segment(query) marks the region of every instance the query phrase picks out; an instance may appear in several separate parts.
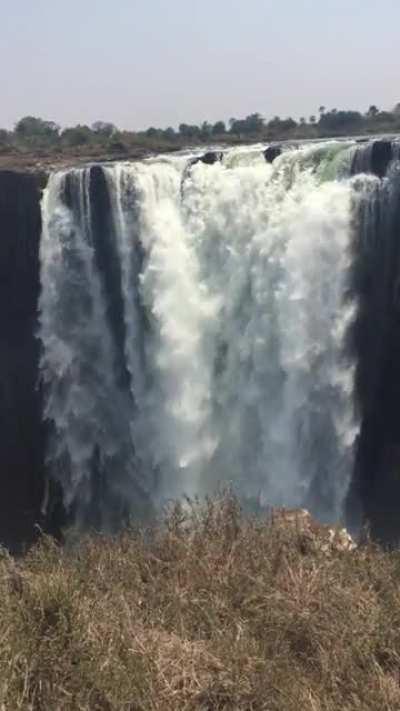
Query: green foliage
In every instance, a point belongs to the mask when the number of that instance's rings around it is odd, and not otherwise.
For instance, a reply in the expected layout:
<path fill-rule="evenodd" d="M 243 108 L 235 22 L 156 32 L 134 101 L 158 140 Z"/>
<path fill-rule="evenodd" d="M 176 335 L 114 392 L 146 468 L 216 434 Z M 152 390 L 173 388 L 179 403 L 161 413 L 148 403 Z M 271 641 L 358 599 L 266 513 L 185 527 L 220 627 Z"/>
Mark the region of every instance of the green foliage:
<path fill-rule="evenodd" d="M 94 133 L 102 137 L 107 139 L 112 137 L 117 131 L 115 125 L 109 122 L 97 121 L 93 123 L 91 128 Z"/>
<path fill-rule="evenodd" d="M 211 138 L 213 131 L 213 127 L 209 122 L 205 121 L 204 121 L 201 126 L 200 130 L 201 136 L 202 139 L 206 141 Z"/>
<path fill-rule="evenodd" d="M 380 112 L 378 108 L 374 105 L 371 105 L 366 113 L 366 116 L 369 118 L 374 119 L 378 116 Z"/>
<path fill-rule="evenodd" d="M 276 116 L 266 125 L 271 134 L 280 136 L 281 135 L 290 134 L 297 126 L 296 122 L 291 118 L 282 119 L 278 116 Z M 302 125 L 305 125 L 305 118 Z"/>
<path fill-rule="evenodd" d="M 85 145 L 90 143 L 92 136 L 92 132 L 88 126 L 77 125 L 77 126 L 72 128 L 68 128 L 63 131 L 61 135 L 61 140 L 62 144 L 71 147 L 80 146 Z"/>
<path fill-rule="evenodd" d="M 34 154 L 36 150 L 42 155 L 50 155 L 60 151 L 90 157 L 111 152 L 138 157 L 148 152 L 167 151 L 191 145 L 209 144 L 216 139 L 227 144 L 242 142 L 311 138 L 360 134 L 394 132 L 400 131 L 400 102 L 390 111 L 382 111 L 373 103 L 364 114 L 353 110 L 326 109 L 323 105 L 319 106 L 318 115 L 311 115 L 308 120 L 303 116 L 297 121 L 291 117 L 283 118 L 276 116 L 268 121 L 258 112 L 250 114 L 243 119 L 231 118 L 228 127 L 223 120 L 212 123 L 205 121 L 200 125 L 181 123 L 177 131 L 172 126 L 164 129 L 153 126 L 141 132 L 121 131 L 112 123 L 104 121 L 95 121 L 91 127 L 81 124 L 61 130 L 56 123 L 32 116 L 25 116 L 17 122 L 14 131 L 0 130 L 0 148 L 2 156 L 14 151 L 24 154 Z"/>
<path fill-rule="evenodd" d="M 168 128 L 164 130 L 163 135 L 167 140 L 173 140 L 176 138 L 176 134 L 174 128 L 170 127 L 168 127 Z"/>
<path fill-rule="evenodd" d="M 326 132 L 339 133 L 354 132 L 361 128 L 364 120 L 361 113 L 354 111 L 338 111 L 334 110 L 321 114 L 319 121 L 319 128 Z"/>
<path fill-rule="evenodd" d="M 224 121 L 218 121 L 213 125 L 212 130 L 213 135 L 220 136 L 225 134 L 226 132 L 226 126 Z"/>
<path fill-rule="evenodd" d="M 152 138 L 157 137 L 161 134 L 160 130 L 153 127 L 149 127 L 145 132 L 146 136 Z"/>
<path fill-rule="evenodd" d="M 11 141 L 11 135 L 8 131 L 4 129 L 0 129 L 0 145 L 4 146 L 9 144 Z"/>
<path fill-rule="evenodd" d="M 201 134 L 201 130 L 198 126 L 194 125 L 190 125 L 183 123 L 179 125 L 179 133 L 183 138 L 189 139 L 200 138 Z"/>
<path fill-rule="evenodd" d="M 244 119 L 230 119 L 230 129 L 231 133 L 238 135 L 250 136 L 254 136 L 259 134 L 263 131 L 265 123 L 264 118 L 258 113 L 253 113 L 248 116 Z"/>
<path fill-rule="evenodd" d="M 52 144 L 56 142 L 59 136 L 59 126 L 53 122 L 30 116 L 26 116 L 18 121 L 15 127 L 15 134 L 17 138 L 26 143 L 34 145 Z"/>

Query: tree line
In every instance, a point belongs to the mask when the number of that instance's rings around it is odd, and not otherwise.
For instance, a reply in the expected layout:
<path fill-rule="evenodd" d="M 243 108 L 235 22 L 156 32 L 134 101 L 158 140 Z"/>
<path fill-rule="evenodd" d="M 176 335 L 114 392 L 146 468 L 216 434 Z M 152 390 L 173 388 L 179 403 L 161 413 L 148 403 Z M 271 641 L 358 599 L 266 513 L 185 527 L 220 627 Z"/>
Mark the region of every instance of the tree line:
<path fill-rule="evenodd" d="M 150 127 L 143 131 L 121 131 L 112 123 L 98 120 L 91 125 L 78 125 L 62 129 L 57 123 L 32 116 L 25 116 L 18 121 L 12 131 L 0 128 L 0 152 L 6 152 L 10 150 L 33 151 L 42 149 L 67 150 L 101 147 L 112 152 L 123 152 L 134 146 L 140 145 L 157 148 L 168 147 L 172 149 L 183 145 L 216 142 L 233 143 L 243 141 L 263 140 L 270 141 L 313 138 L 371 133 L 394 132 L 400 131 L 400 102 L 390 111 L 381 110 L 375 105 L 371 105 L 365 113 L 354 110 L 339 110 L 335 108 L 328 110 L 324 106 L 320 106 L 317 114 L 301 118 L 297 121 L 291 117 L 283 118 L 276 116 L 267 121 L 260 113 L 253 113 L 242 119 L 231 118 L 228 123 L 222 120 L 212 123 L 205 121 L 200 125 L 181 123 L 177 129 L 170 127 L 165 129 Z"/>

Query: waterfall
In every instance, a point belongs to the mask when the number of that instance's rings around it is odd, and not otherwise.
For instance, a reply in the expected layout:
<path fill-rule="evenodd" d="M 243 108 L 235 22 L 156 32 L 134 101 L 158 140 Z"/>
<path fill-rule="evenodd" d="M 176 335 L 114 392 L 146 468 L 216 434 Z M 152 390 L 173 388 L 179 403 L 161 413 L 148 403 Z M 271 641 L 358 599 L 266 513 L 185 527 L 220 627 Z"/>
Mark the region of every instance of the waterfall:
<path fill-rule="evenodd" d="M 348 481 L 354 436 L 351 399 L 352 367 L 344 358 L 343 339 L 352 311 L 344 302 L 350 258 L 351 212 L 349 184 L 324 180 L 323 174 L 339 156 L 348 153 L 347 146 L 324 147 L 323 163 L 316 147 L 284 155 L 271 168 L 255 154 L 251 163 L 247 155 L 242 165 L 236 157 L 210 171 L 199 163 L 187 188 L 186 203 L 191 234 L 201 252 L 204 282 L 221 299 L 220 314 L 214 326 L 212 360 L 219 354 L 219 362 L 213 378 L 213 429 L 217 433 L 218 447 L 210 468 L 210 477 L 231 478 L 247 496 L 260 497 L 265 502 L 291 506 L 308 505 L 324 518 L 339 516 Z M 318 172 L 312 168 L 317 160 Z"/>
<path fill-rule="evenodd" d="M 353 142 L 334 141 L 286 150 L 269 165 L 260 146 L 230 150 L 211 165 L 182 155 L 63 171 L 52 175 L 42 201 L 40 336 L 42 346 L 41 369 L 48 426 L 47 464 L 50 475 L 61 483 L 66 506 L 73 509 L 78 519 L 106 526 L 147 506 L 158 506 L 169 497 L 204 495 L 229 482 L 242 497 L 262 505 L 306 506 L 323 520 L 336 520 L 341 517 L 353 467 L 354 443 L 359 428 L 353 405 L 355 361 L 345 341 L 357 311 L 357 296 L 349 289 L 353 270 L 355 197 L 358 177 L 350 175 L 356 149 Z"/>
<path fill-rule="evenodd" d="M 43 227 L 41 254 L 40 338 L 42 342 L 41 373 L 45 394 L 44 416 L 50 425 L 47 458 L 50 474 L 62 484 L 66 508 L 75 505 L 78 518 L 107 522 L 114 516 L 121 516 L 124 508 L 139 502 L 142 492 L 139 479 L 136 475 L 135 451 L 130 431 L 132 407 L 130 394 L 119 385 L 115 364 L 115 347 L 107 319 L 105 295 L 100 274 L 96 269 L 90 188 L 91 173 L 89 169 L 78 169 L 68 173 L 56 173 L 50 179 L 42 202 Z"/>

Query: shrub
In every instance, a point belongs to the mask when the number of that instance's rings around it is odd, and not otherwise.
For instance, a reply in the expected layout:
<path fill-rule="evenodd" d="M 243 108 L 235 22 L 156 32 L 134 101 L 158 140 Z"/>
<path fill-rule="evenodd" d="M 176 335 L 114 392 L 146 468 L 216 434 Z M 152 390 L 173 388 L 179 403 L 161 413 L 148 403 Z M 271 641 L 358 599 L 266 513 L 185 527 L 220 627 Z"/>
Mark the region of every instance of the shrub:
<path fill-rule="evenodd" d="M 172 507 L 163 522 L 143 531 L 126 531 L 112 538 L 95 535 L 61 548 L 46 538 L 23 559 L 15 561 L 4 553 L 0 561 L 0 709 L 53 710 L 222 711 L 308 711 L 372 711 L 400 709 L 399 663 L 400 659 L 400 555 L 396 552 L 385 552 L 368 543 L 352 551 L 344 535 L 313 523 L 305 513 L 279 512 L 272 520 L 244 517 L 235 498 L 226 495 L 202 506 L 188 502 Z"/>

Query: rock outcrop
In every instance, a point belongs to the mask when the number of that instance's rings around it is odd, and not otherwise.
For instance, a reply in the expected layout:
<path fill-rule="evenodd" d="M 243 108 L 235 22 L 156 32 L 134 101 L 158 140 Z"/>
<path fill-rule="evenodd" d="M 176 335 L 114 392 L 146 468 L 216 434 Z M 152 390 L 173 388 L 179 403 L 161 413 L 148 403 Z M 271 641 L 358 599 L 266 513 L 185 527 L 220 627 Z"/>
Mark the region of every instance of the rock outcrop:
<path fill-rule="evenodd" d="M 192 166 L 200 162 L 201 162 L 207 165 L 212 165 L 222 160 L 223 152 L 210 151 L 200 156 L 195 158 L 191 161 L 190 166 Z"/>
<path fill-rule="evenodd" d="M 371 150 L 371 168 L 373 173 L 377 176 L 381 178 L 385 175 L 389 163 L 392 159 L 392 142 L 385 140 L 377 140 L 373 142 Z"/>
<path fill-rule="evenodd" d="M 356 362 L 355 387 L 357 406 L 361 424 L 356 450 L 356 465 L 348 503 L 350 521 L 356 499 L 362 503 L 356 514 L 359 520 L 363 518 L 367 520 L 374 539 L 384 542 L 400 542 L 400 521 L 399 512 L 400 490 L 400 420 L 398 414 L 400 395 L 400 244 L 398 239 L 400 230 L 400 185 L 397 180 L 378 182 L 371 197 L 359 201 L 357 220 L 357 235 L 353 246 L 352 273 L 351 282 L 358 309 L 350 334 L 349 343 Z M 393 154 L 393 145 L 391 141 L 378 140 L 357 149 L 352 166 L 353 175 L 360 172 L 384 176 Z"/>
<path fill-rule="evenodd" d="M 281 155 L 282 151 L 282 150 L 281 146 L 277 145 L 272 145 L 270 146 L 269 146 L 265 149 L 264 154 L 265 160 L 269 163 L 273 163 L 275 159 Z"/>

